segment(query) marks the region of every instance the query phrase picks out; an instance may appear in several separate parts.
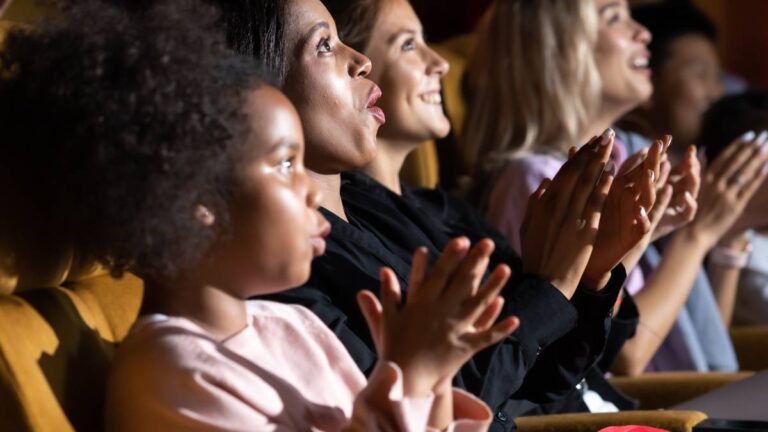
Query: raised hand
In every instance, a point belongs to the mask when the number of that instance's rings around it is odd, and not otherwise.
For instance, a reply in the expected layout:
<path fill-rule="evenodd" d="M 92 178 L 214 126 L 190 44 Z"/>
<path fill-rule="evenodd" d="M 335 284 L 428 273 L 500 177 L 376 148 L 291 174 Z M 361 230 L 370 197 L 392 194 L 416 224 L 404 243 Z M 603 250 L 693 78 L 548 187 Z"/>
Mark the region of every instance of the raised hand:
<path fill-rule="evenodd" d="M 728 232 L 739 217 L 747 204 L 764 181 L 768 172 L 765 167 L 768 162 L 768 146 L 765 133 L 753 139 L 745 134 L 731 143 L 712 163 L 705 167 L 698 199 L 698 212 L 688 227 L 695 236 L 703 240 L 708 249 L 714 246 L 722 236 Z"/>
<path fill-rule="evenodd" d="M 656 140 L 642 158 L 638 157 L 628 160 L 629 164 L 625 164 L 617 177 L 614 181 L 604 205 L 603 216 L 594 249 L 584 275 L 584 280 L 588 285 L 598 289 L 606 282 L 611 270 L 636 248 L 645 246 L 642 242 L 651 231 L 651 221 L 648 213 L 653 207 L 657 196 L 656 180 L 661 177 L 665 153 L 671 140 L 671 136 L 665 136 L 663 140 Z"/>
<path fill-rule="evenodd" d="M 529 199 L 526 213 L 521 229 L 521 240 L 523 267 L 526 272 L 536 274 L 549 281 L 568 298 L 572 297 L 581 280 L 593 249 L 601 219 L 603 205 L 613 180 L 611 169 L 606 170 L 613 143 L 613 131 L 609 129 L 577 150 L 572 149 L 568 160 L 552 180 L 545 179 Z"/>
<path fill-rule="evenodd" d="M 676 166 L 669 171 L 668 179 L 664 180 L 664 174 L 656 184 L 660 186 L 669 185 L 673 190 L 673 195 L 669 204 L 658 223 L 653 224 L 652 242 L 691 222 L 696 214 L 698 208 L 697 199 L 701 182 L 701 166 L 696 154 L 695 146 L 690 146 Z"/>
<path fill-rule="evenodd" d="M 495 244 L 487 239 L 480 241 L 470 250 L 470 241 L 463 237 L 452 240 L 446 247 L 431 272 L 427 272 L 427 250 L 421 247 L 414 255 L 407 299 L 402 302 L 399 284 L 391 269 L 385 268 L 381 270 L 381 302 L 369 291 L 362 291 L 358 296 L 358 301 L 369 326 L 377 351 L 382 359 L 394 362 L 402 369 L 405 393 L 411 395 L 426 395 L 451 380 L 461 367 L 477 352 L 500 341 L 517 328 L 519 321 L 512 316 L 495 323 L 503 305 L 503 298 L 497 295 L 510 276 L 510 268 L 501 264 L 493 270 L 484 283 L 482 280 Z"/>

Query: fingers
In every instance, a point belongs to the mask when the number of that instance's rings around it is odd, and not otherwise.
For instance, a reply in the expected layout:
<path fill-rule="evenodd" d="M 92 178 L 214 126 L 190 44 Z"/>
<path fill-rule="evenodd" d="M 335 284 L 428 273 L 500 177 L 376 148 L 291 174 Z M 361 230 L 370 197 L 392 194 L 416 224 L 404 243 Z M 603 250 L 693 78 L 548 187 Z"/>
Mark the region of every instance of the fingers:
<path fill-rule="evenodd" d="M 421 301 L 422 285 L 426 276 L 428 261 L 428 250 L 424 247 L 417 248 L 412 257 L 412 262 L 411 271 L 408 284 L 408 297 L 414 301 Z"/>
<path fill-rule="evenodd" d="M 448 285 L 444 291 L 444 296 L 450 301 L 454 301 L 461 302 L 468 298 L 476 297 L 478 288 L 488 266 L 489 258 L 494 249 L 494 243 L 489 239 L 483 239 L 474 246 L 455 272 L 451 277 Z"/>
<path fill-rule="evenodd" d="M 462 339 L 472 347 L 474 351 L 478 351 L 495 344 L 501 341 L 519 327 L 519 318 L 512 316 L 502 320 L 489 329 L 464 335 Z"/>
<path fill-rule="evenodd" d="M 381 291 L 381 302 L 383 311 L 382 315 L 384 322 L 390 322 L 395 319 L 401 303 L 401 291 L 399 283 L 394 273 L 390 268 L 382 267 L 380 271 Z"/>
<path fill-rule="evenodd" d="M 741 166 L 745 160 L 747 160 L 752 152 L 760 146 L 766 137 L 766 133 L 762 133 L 754 140 L 745 140 L 742 138 L 747 138 L 747 133 L 733 141 L 709 166 L 709 171 L 716 179 L 730 179 Z"/>
<path fill-rule="evenodd" d="M 648 169 L 644 178 L 637 186 L 638 188 L 638 194 L 637 199 L 639 204 L 646 209 L 650 209 L 652 208 L 656 198 L 656 190 L 654 181 L 655 175 L 653 170 Z"/>
<path fill-rule="evenodd" d="M 382 331 L 383 309 L 380 303 L 372 292 L 365 290 L 357 293 L 357 301 L 365 319 L 372 337 L 377 352 L 379 356 L 383 355 L 382 336 Z"/>
<path fill-rule="evenodd" d="M 604 173 L 601 177 L 596 188 L 593 191 L 581 217 L 584 222 L 584 226 L 596 231 L 599 227 L 601 216 L 605 202 L 609 193 L 614 180 L 614 176 L 608 173 Z"/>
<path fill-rule="evenodd" d="M 659 192 L 656 200 L 648 216 L 653 227 L 657 226 L 661 220 L 669 204 L 670 204 L 673 193 L 673 188 L 669 185 L 664 185 Z"/>
<path fill-rule="evenodd" d="M 500 298 L 498 295 L 507 282 L 511 274 L 511 269 L 506 265 L 503 264 L 496 267 L 483 285 L 479 290 L 476 296 L 466 303 L 468 319 L 472 322 L 478 321 L 480 316 L 485 314 L 490 304 Z M 495 321 L 497 314 L 492 318 L 491 323 Z"/>
<path fill-rule="evenodd" d="M 431 302 L 442 294 L 451 278 L 467 254 L 469 249 L 470 243 L 466 237 L 459 237 L 450 241 L 445 247 L 443 252 L 430 273 L 422 285 L 419 297 Z"/>
<path fill-rule="evenodd" d="M 764 182 L 768 176 L 768 165 L 764 164 L 758 174 L 754 176 L 752 180 L 748 181 L 745 188 L 740 192 L 739 197 L 740 201 L 745 205 L 752 198 L 756 192 Z"/>
<path fill-rule="evenodd" d="M 598 159 L 593 159 L 585 166 L 577 180 L 576 184 L 572 190 L 570 200 L 568 204 L 567 219 L 562 222 L 567 224 L 572 223 L 585 224 L 586 220 L 584 216 L 586 208 L 590 206 L 590 199 L 594 196 L 593 194 L 600 183 L 600 178 L 606 174 L 613 174 L 613 163 L 602 158 Z M 608 144 L 601 143 L 601 147 L 605 152 L 605 148 L 611 146 L 613 141 L 613 135 L 611 130 L 607 139 Z M 609 152 L 605 156 L 609 156 Z"/>

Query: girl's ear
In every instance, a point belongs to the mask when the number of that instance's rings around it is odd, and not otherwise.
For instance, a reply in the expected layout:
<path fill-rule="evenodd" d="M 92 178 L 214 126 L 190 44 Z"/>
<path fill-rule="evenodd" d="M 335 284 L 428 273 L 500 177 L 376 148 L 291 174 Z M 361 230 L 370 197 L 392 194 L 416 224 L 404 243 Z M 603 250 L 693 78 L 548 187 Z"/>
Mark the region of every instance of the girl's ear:
<path fill-rule="evenodd" d="M 214 225 L 215 221 L 215 216 L 213 212 L 207 207 L 201 204 L 198 204 L 195 210 L 195 217 L 202 225 L 206 227 L 210 227 Z"/>

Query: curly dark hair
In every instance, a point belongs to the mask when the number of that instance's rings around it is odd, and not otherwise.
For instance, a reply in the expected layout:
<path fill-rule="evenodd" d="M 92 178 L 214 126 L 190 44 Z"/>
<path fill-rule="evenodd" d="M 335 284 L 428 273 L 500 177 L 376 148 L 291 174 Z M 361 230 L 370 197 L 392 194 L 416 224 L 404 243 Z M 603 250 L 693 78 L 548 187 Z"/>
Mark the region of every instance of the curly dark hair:
<path fill-rule="evenodd" d="M 227 50 L 224 35 L 216 31 L 217 10 L 196 1 L 157 1 L 152 7 L 130 11 L 104 2 L 80 1 L 66 9 L 62 16 L 33 31 L 15 30 L 9 33 L 0 54 L 0 125 L 2 131 L 0 189 L 7 205 L 2 213 L 3 233 L 19 241 L 39 230 L 46 230 L 71 243 L 77 252 L 97 258 L 117 276 L 127 269 L 149 278 L 168 278 L 200 259 L 214 237 L 222 233 L 202 226 L 195 218 L 195 209 L 202 203 L 215 211 L 218 226 L 227 231 L 228 205 L 238 173 L 237 161 L 249 132 L 249 118 L 245 110 L 247 98 L 265 78 L 253 61 Z"/>

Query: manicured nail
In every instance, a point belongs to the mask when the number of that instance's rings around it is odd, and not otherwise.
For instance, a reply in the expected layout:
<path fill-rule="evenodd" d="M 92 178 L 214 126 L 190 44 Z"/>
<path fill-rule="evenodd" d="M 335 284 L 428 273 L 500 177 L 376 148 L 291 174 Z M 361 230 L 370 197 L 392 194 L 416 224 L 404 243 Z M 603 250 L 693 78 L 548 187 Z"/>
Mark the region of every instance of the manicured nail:
<path fill-rule="evenodd" d="M 640 213 L 642 217 L 647 219 L 648 217 L 647 213 L 644 207 L 641 206 L 640 209 Z"/>
<path fill-rule="evenodd" d="M 580 217 L 577 221 L 577 229 L 581 230 L 582 229 L 586 226 L 586 220 L 581 218 Z"/>
<path fill-rule="evenodd" d="M 673 136 L 669 135 L 667 135 L 668 139 L 663 147 L 663 151 L 666 152 L 669 148 L 671 145 L 673 138 Z"/>
<path fill-rule="evenodd" d="M 689 191 L 685 191 L 684 194 L 685 197 L 689 200 L 693 200 L 693 196 L 692 195 Z"/>
<path fill-rule="evenodd" d="M 755 143 L 762 146 L 766 141 L 767 138 L 768 140 L 768 131 L 763 130 L 760 134 L 759 134 L 755 140 Z"/>
<path fill-rule="evenodd" d="M 654 183 L 655 181 L 655 173 L 654 171 L 649 169 L 648 172 L 648 173 L 651 183 Z"/>
<path fill-rule="evenodd" d="M 603 172 L 608 173 L 612 175 L 614 175 L 615 164 L 614 164 L 613 160 L 609 160 L 605 166 Z"/>
<path fill-rule="evenodd" d="M 615 136 L 615 132 L 612 128 L 608 128 L 602 133 L 601 138 L 601 145 L 607 145 L 610 139 Z"/>
<path fill-rule="evenodd" d="M 755 132 L 750 130 L 750 131 L 744 133 L 740 138 L 741 141 L 752 141 L 755 137 Z"/>

